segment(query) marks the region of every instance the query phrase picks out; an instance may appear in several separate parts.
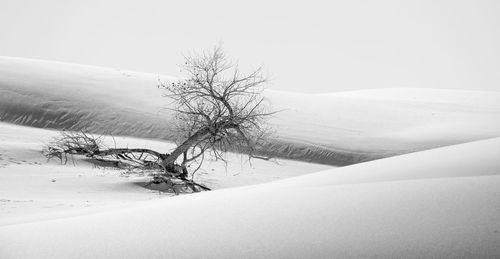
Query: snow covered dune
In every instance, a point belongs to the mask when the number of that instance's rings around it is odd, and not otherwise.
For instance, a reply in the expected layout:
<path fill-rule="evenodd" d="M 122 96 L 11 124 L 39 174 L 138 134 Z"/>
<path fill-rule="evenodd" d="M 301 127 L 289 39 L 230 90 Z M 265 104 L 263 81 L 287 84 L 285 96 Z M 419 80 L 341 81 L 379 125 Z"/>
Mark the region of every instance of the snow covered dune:
<path fill-rule="evenodd" d="M 265 93 L 274 109 L 281 111 L 270 121 L 276 130 L 275 135 L 267 148 L 267 152 L 278 157 L 337 165 L 344 165 L 442 146 L 500 136 L 500 92 L 492 92 L 422 89 L 381 89 L 373 90 L 326 94 L 297 94 L 270 90 Z M 171 129 L 174 123 L 171 114 L 163 108 L 170 103 L 156 86 L 158 75 L 62 63 L 15 58 L 0 57 L 0 121 L 44 128 L 67 129 L 85 129 L 98 133 L 170 140 L 174 137 Z M 161 76 L 162 81 L 175 80 L 171 77 Z"/>
<path fill-rule="evenodd" d="M 408 258 L 491 258 L 500 255 L 500 188 L 500 160 L 494 158 L 500 150 L 499 138 L 384 159 L 266 184 L 144 202 L 131 208 L 71 218 L 0 227 L 0 257 L 7 258 L 213 258 L 301 258 L 308 257 L 339 258 L 343 257 Z"/>

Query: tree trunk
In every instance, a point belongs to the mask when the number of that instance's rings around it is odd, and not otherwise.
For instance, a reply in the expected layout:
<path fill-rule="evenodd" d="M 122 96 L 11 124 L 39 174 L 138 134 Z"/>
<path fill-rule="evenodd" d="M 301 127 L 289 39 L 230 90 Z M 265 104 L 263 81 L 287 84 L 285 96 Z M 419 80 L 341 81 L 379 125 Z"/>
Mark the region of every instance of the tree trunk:
<path fill-rule="evenodd" d="M 175 162 L 179 156 L 186 152 L 194 145 L 209 133 L 210 131 L 208 127 L 206 127 L 201 129 L 191 136 L 180 145 L 163 160 L 163 162 L 166 167 L 174 165 Z"/>
<path fill-rule="evenodd" d="M 123 154 L 134 153 L 132 152 L 139 153 L 148 153 L 157 157 L 162 160 L 166 158 L 166 154 L 162 154 L 153 150 L 147 149 L 139 149 L 119 148 L 110 148 L 112 149 L 102 150 L 96 151 L 92 153 L 92 155 L 103 156 L 114 155 Z"/>

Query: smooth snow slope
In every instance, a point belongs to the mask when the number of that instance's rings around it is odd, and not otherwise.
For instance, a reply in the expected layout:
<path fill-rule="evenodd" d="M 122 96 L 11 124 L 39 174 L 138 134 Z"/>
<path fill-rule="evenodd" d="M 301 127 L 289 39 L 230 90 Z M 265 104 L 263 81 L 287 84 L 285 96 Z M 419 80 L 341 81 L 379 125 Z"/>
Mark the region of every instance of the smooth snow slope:
<path fill-rule="evenodd" d="M 269 91 L 265 93 L 274 109 L 281 111 L 270 121 L 276 132 L 266 151 L 274 156 L 339 165 L 343 165 L 441 146 L 500 136 L 500 92 L 463 91 L 430 89 L 380 89 L 344 93 L 322 94 L 297 94 L 285 92 Z M 171 130 L 174 123 L 171 115 L 164 109 L 169 103 L 157 86 L 158 75 L 54 62 L 15 58 L 0 57 L 0 121 L 45 128 L 87 129 L 99 133 L 171 140 L 175 134 Z M 161 76 L 162 81 L 175 80 L 171 77 Z"/>
<path fill-rule="evenodd" d="M 145 202 L 132 208 L 72 218 L 0 227 L 0 254 L 2 258 L 270 258 L 360 258 L 491 258 L 500 256 L 500 160 L 496 157 L 500 151 L 500 138 L 496 138 L 374 161 L 271 183 Z"/>

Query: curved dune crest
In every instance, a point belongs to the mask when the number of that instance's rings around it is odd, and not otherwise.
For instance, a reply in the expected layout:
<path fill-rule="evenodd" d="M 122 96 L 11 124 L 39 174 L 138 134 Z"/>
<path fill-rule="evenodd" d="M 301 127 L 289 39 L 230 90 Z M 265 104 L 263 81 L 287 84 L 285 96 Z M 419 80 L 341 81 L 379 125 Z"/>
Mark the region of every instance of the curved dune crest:
<path fill-rule="evenodd" d="M 121 186 L 141 194 L 137 201 L 116 207 L 101 207 L 93 213 L 67 210 L 56 217 L 44 215 L 0 226 L 0 258 L 159 258 L 200 257 L 219 258 L 250 257 L 259 258 L 350 257 L 411 258 L 434 257 L 494 257 L 500 255 L 500 199 L 500 159 L 500 138 L 496 138 L 500 133 L 500 93 L 427 89 L 378 89 L 374 90 L 327 94 L 299 94 L 271 91 L 264 92 L 274 108 L 281 111 L 270 121 L 277 133 L 268 146 L 269 153 L 288 158 L 343 165 L 381 158 L 377 160 L 269 183 L 148 201 L 143 201 L 152 194 L 139 192 L 138 186 L 128 185 Z M 162 107 L 168 103 L 155 86 L 158 76 L 148 74 L 60 63 L 11 58 L 0 58 L 0 120 L 29 126 L 75 130 L 84 128 L 97 133 L 172 140 L 172 118 Z M 3 130 L 2 141 L 16 147 L 25 157 L 38 155 L 33 142 L 43 135 L 45 139 L 56 133 L 9 125 Z M 80 188 L 98 197 L 101 186 L 114 187 L 91 176 L 83 180 L 72 179 L 72 174 L 61 175 L 56 165 L 37 168 L 51 171 L 46 177 L 61 177 L 55 182 L 37 177 L 38 187 L 60 185 L 51 195 L 69 194 L 73 183 L 101 183 L 93 188 Z M 4 167 L 2 172 L 21 173 L 27 176 L 39 173 L 35 164 L 30 170 L 20 163 L 16 168 Z M 115 194 L 109 192 L 108 202 L 114 205 Z M 18 140 L 23 138 L 30 144 L 28 148 Z M 87 195 L 78 193 L 74 203 Z M 36 193 L 48 196 L 41 187 Z M 167 144 L 148 141 L 153 146 Z M 402 154 L 430 148 L 434 149 L 407 154 Z M 8 160 L 5 166 L 18 161 Z M 161 76 L 165 81 L 175 79 Z"/>
<path fill-rule="evenodd" d="M 297 94 L 270 90 L 265 93 L 274 110 L 281 111 L 269 121 L 276 131 L 265 152 L 280 157 L 336 165 L 346 165 L 431 148 L 500 136 L 500 92 L 463 91 L 430 89 L 379 89 L 327 94 Z M 164 108 L 170 103 L 156 86 L 158 78 L 165 81 L 176 80 L 172 77 L 80 65 L 16 58 L 0 57 L 0 121 L 44 128 L 79 130 L 85 129 L 98 133 L 170 140 L 174 139 L 172 115 Z"/>
<path fill-rule="evenodd" d="M 407 154 L 349 166 L 338 169 L 327 170 L 322 172 L 288 179 L 279 182 L 284 185 L 305 187 L 370 183 L 376 182 L 399 181 L 423 179 L 457 177 L 474 177 L 483 176 L 500 175 L 500 160 L 497 158 L 500 153 L 500 138 L 485 140 L 450 146 Z"/>
<path fill-rule="evenodd" d="M 500 148 L 500 139 L 492 139 L 380 160 L 281 181 L 265 184 L 146 202 L 132 208 L 79 217 L 0 227 L 1 255 L 5 258 L 66 258 L 71 257 L 100 258 L 231 257 L 241 256 L 254 258 L 271 257 L 275 258 L 326 257 L 403 257 L 407 258 L 436 257 L 490 257 L 500 254 L 498 230 L 500 226 L 499 199 L 500 191 L 499 160 L 493 158 Z M 450 163 L 450 157 L 463 156 L 456 165 Z M 484 156 L 476 155 L 481 150 Z"/>

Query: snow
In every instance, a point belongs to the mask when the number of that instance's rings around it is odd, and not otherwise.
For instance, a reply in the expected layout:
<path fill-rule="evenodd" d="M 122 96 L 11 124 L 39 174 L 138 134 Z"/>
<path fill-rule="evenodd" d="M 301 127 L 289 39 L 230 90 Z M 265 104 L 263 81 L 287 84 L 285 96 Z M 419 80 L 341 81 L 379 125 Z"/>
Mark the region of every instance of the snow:
<path fill-rule="evenodd" d="M 374 257 L 379 258 L 492 258 L 500 255 L 500 117 L 500 92 L 492 92 L 431 89 L 379 89 L 337 93 L 303 94 L 267 90 L 265 94 L 273 108 L 281 111 L 270 121 L 277 132 L 268 147 L 271 153 L 282 158 L 274 163 L 256 160 L 251 164 L 237 154 L 228 154 L 229 165 L 209 161 L 197 176 L 197 180 L 212 187 L 215 191 L 176 196 L 143 187 L 149 177 L 107 168 L 98 168 L 82 159 L 70 160 L 66 166 L 54 160 L 47 162 L 40 152 L 44 144 L 57 134 L 56 129 L 84 129 L 107 135 L 106 144 L 112 145 L 150 148 L 165 152 L 172 148 L 172 116 L 164 108 L 169 104 L 156 87 L 157 80 L 176 80 L 170 77 L 113 69 L 17 58 L 0 57 L 0 192 L 0 258 L 312 258 Z M 296 160 L 320 162 L 326 165 L 301 162 Z M 349 165 L 336 168 L 328 165 Z"/>

